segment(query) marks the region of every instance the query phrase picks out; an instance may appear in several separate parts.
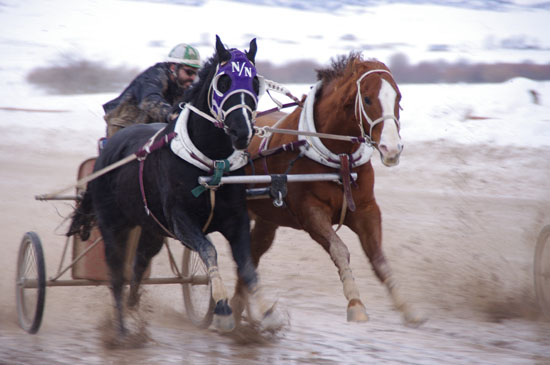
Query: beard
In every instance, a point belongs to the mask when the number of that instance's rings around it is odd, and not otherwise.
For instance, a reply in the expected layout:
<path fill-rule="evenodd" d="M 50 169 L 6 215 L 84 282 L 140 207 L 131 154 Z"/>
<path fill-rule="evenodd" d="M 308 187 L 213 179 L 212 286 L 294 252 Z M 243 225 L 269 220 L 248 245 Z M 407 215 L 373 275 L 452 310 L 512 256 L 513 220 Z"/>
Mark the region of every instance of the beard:
<path fill-rule="evenodd" d="M 193 79 L 188 77 L 178 77 L 176 80 L 177 85 L 181 88 L 187 89 L 193 83 Z"/>

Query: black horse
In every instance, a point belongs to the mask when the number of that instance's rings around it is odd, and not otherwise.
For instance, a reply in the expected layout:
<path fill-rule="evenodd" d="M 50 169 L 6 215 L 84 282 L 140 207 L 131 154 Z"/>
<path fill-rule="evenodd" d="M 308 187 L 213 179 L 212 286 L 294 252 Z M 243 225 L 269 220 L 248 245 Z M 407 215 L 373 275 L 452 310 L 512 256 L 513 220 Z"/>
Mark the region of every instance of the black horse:
<path fill-rule="evenodd" d="M 199 81 L 190 88 L 184 97 L 185 103 L 179 118 L 175 122 L 135 125 L 121 130 L 110 139 L 98 158 L 95 167 L 97 171 L 139 151 L 139 158 L 91 181 L 73 220 L 73 228 L 80 229 L 81 235 L 86 235 L 86 225 L 94 215 L 104 240 L 107 263 L 110 269 L 112 290 L 120 333 L 125 334 L 122 310 L 122 291 L 124 283 L 124 264 L 128 236 L 135 227 L 142 227 L 134 262 L 134 268 L 127 305 L 132 306 L 138 302 L 138 289 L 143 275 L 152 257 L 160 251 L 165 236 L 173 236 L 200 255 L 208 270 L 215 307 L 214 323 L 222 332 L 234 329 L 234 320 L 228 302 L 228 296 L 218 270 L 216 249 L 205 235 L 211 232 L 220 232 L 229 241 L 239 276 L 246 284 L 250 294 L 251 315 L 257 314 L 255 319 L 273 322 L 272 311 L 261 297 L 257 275 L 251 259 L 250 244 L 250 223 L 245 200 L 245 185 L 222 185 L 216 191 L 213 211 L 211 196 L 198 182 L 198 176 L 230 174 L 244 174 L 243 166 L 247 161 L 246 149 L 252 138 L 258 98 L 261 93 L 262 82 L 255 69 L 256 40 L 252 40 L 246 53 L 233 49 L 226 49 L 220 39 L 216 36 L 216 53 L 206 63 L 199 73 Z"/>

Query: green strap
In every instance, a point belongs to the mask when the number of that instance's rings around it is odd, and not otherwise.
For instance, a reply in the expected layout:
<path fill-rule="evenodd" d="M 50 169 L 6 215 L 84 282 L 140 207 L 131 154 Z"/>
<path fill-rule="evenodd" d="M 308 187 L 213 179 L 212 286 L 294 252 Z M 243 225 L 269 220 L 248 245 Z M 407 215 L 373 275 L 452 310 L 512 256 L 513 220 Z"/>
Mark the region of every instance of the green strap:
<path fill-rule="evenodd" d="M 218 187 L 225 172 L 229 172 L 230 168 L 230 164 L 228 160 L 225 160 L 218 160 L 214 161 L 214 172 L 210 180 L 207 184 L 209 188 L 214 188 Z M 194 197 L 196 198 L 202 194 L 207 188 L 207 187 L 200 185 L 191 190 Z"/>

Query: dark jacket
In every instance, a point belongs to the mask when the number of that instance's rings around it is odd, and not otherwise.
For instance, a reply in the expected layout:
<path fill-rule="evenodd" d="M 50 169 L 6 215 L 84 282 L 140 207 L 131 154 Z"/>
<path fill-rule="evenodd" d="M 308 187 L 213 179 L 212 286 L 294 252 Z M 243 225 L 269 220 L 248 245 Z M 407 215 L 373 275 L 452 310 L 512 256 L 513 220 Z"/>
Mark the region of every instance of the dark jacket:
<path fill-rule="evenodd" d="M 166 122 L 166 118 L 170 113 L 175 105 L 177 105 L 183 96 L 184 90 L 178 86 L 176 82 L 170 80 L 170 63 L 158 63 L 146 70 L 136 77 L 124 91 L 115 99 L 104 104 L 103 107 L 106 114 L 104 118 L 108 124 L 112 123 L 122 126 L 143 123 Z"/>

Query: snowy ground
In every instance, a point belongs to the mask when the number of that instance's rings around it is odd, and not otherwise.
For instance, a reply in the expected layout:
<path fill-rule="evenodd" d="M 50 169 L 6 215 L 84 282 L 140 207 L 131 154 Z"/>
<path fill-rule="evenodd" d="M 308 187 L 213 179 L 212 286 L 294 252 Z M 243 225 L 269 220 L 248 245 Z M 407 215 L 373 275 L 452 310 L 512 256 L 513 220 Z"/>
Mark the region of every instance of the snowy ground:
<path fill-rule="evenodd" d="M 540 32 L 547 24 L 547 11 L 487 12 L 432 6 L 384 5 L 356 15 L 304 14 L 286 9 L 254 8 L 274 20 L 286 19 L 282 26 L 275 21 L 266 28 L 264 16 L 231 33 L 214 17 L 206 28 L 196 23 L 208 13 L 249 14 L 251 7 L 217 0 L 185 12 L 172 5 L 127 1 L 68 1 L 28 2 L 4 1 L 0 7 L 0 78 L 5 81 L 0 90 L 0 108 L 14 108 L 22 110 L 0 110 L 0 187 L 2 242 L 0 295 L 0 363 L 185 363 L 276 363 L 505 364 L 550 363 L 550 327 L 542 317 L 534 298 L 532 270 L 535 239 L 542 226 L 550 221 L 550 83 L 517 78 L 501 84 L 400 85 L 403 96 L 401 118 L 404 149 L 400 165 L 388 170 L 375 158 L 377 198 L 384 216 L 384 248 L 408 298 L 431 317 L 429 322 L 419 329 L 404 328 L 349 230 L 340 232 L 351 251 L 353 271 L 372 320 L 366 324 L 345 323 L 345 303 L 335 269 L 327 255 L 302 232 L 282 230 L 259 271 L 267 291 L 291 316 L 291 326 L 277 338 L 233 338 L 195 329 L 186 321 L 179 287 L 152 287 L 144 296 L 150 341 L 142 348 L 131 350 L 110 350 L 103 346 L 101 324 L 111 309 L 108 288 L 47 288 L 44 324 L 36 336 L 26 334 L 17 326 L 14 293 L 15 262 L 20 240 L 25 231 L 37 231 L 43 240 L 48 277 L 55 272 L 63 245 L 61 221 L 72 209 L 64 203 L 36 202 L 34 196 L 74 183 L 79 162 L 96 154 L 96 142 L 104 133 L 101 105 L 116 93 L 66 96 L 44 95 L 23 82 L 25 73 L 38 64 L 45 64 L 63 53 L 81 53 L 87 57 L 146 67 L 164 55 L 166 49 L 181 41 L 204 41 L 203 54 L 211 55 L 213 34 L 220 32 L 230 46 L 245 46 L 253 34 L 259 36 L 259 55 L 282 62 L 290 55 L 314 55 L 321 63 L 343 50 L 342 34 L 353 33 L 370 42 L 395 42 L 400 38 L 412 54 L 431 43 L 445 41 L 464 46 L 464 53 L 454 52 L 452 56 L 470 55 L 488 60 L 504 57 L 520 61 L 529 58 L 547 63 L 548 54 L 543 51 L 482 51 L 487 36 L 513 37 L 517 29 L 547 47 L 549 34 Z M 306 92 L 310 85 L 287 85 L 296 96 Z M 167 271 L 168 264 L 159 257 L 153 273 Z M 164 24 L 146 27 L 144 19 L 160 19 Z M 336 24 L 334 35 L 315 36 L 327 32 L 327 23 Z M 440 21 L 450 28 L 431 37 Z M 268 98 L 263 99 L 260 109 L 273 107 Z M 383 59 L 387 52 L 376 48 L 376 57 Z M 539 95 L 539 105 L 533 102 L 531 89 Z M 297 39 L 285 49 L 283 39 Z M 232 273 L 230 264 L 227 269 L 228 284 Z M 122 32 L 113 27 L 123 21 Z M 164 47 L 152 46 L 159 39 Z"/>

